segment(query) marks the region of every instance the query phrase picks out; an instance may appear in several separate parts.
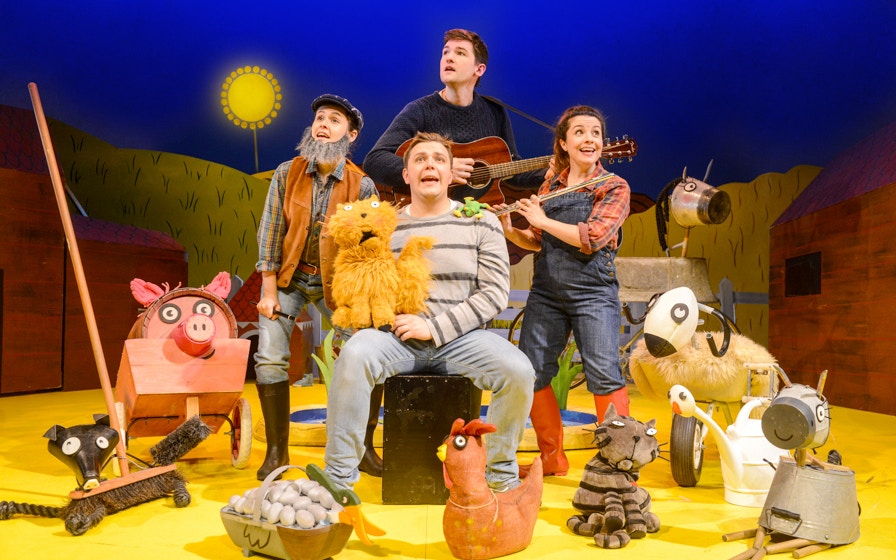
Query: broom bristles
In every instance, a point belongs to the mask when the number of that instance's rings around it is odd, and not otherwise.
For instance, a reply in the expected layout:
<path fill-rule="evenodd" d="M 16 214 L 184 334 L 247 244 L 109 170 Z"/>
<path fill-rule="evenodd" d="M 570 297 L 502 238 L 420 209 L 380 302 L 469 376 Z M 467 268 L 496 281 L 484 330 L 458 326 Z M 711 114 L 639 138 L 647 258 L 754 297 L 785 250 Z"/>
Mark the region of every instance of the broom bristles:
<path fill-rule="evenodd" d="M 157 444 L 150 449 L 155 465 L 163 466 L 172 464 L 194 448 L 211 434 L 213 430 L 197 416 L 193 416 L 182 424 Z"/>

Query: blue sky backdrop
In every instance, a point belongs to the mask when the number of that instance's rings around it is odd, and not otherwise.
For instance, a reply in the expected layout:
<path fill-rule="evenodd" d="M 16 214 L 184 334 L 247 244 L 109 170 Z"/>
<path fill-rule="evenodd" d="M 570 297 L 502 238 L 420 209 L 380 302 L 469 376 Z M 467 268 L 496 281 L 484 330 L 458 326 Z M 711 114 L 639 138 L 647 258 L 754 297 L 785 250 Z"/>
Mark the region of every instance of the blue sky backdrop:
<path fill-rule="evenodd" d="M 310 121 L 310 101 L 324 91 L 346 96 L 363 111 L 366 124 L 353 158 L 359 162 L 406 102 L 439 89 L 438 64 L 443 31 L 463 26 L 481 33 L 489 46 L 491 59 L 479 90 L 552 124 L 568 105 L 592 104 L 606 113 L 610 136 L 629 134 L 640 144 L 637 159 L 614 168 L 635 190 L 653 197 L 685 168 L 701 179 L 709 161 L 714 160 L 709 183 L 748 182 L 764 172 L 785 172 L 797 164 L 825 165 L 833 156 L 896 118 L 896 3 L 890 0 L 770 0 L 703 2 L 697 0 L 567 3 L 519 1 L 396 2 L 380 1 L 302 2 L 148 1 L 8 2 L 0 19 L 0 104 L 31 108 L 26 83 L 37 82 L 45 113 L 120 147 L 168 151 L 218 162 L 252 174 L 255 170 L 252 132 L 233 126 L 223 113 L 220 101 L 223 81 L 235 68 L 258 65 L 272 73 L 282 86 L 282 110 L 269 126 L 257 131 L 259 168 L 264 171 L 291 157 L 302 130 Z M 544 129 L 514 114 L 512 120 L 523 157 L 550 154 L 552 136 Z"/>

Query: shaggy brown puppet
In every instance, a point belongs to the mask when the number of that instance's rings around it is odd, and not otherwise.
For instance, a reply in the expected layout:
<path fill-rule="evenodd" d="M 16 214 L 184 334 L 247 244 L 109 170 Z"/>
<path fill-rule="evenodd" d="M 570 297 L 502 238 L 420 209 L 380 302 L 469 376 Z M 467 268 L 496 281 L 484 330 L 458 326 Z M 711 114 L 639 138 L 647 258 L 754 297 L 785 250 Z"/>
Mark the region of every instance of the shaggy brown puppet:
<path fill-rule="evenodd" d="M 776 360 L 764 347 L 745 336 L 732 333 L 728 349 L 724 356 L 716 357 L 711 352 L 706 339 L 701 332 L 693 341 L 675 353 L 658 359 L 649 353 L 643 338 L 638 341 L 632 350 L 629 361 L 630 372 L 637 387 L 644 396 L 656 400 L 666 400 L 669 389 L 676 384 L 688 387 L 698 400 L 716 400 L 726 402 L 740 402 L 742 397 L 747 394 L 758 396 L 768 395 L 770 379 L 768 375 L 757 374 L 751 377 L 748 368 L 744 367 L 744 363 L 772 363 Z M 721 344 L 722 333 L 714 331 L 713 335 L 717 345 Z"/>
<path fill-rule="evenodd" d="M 330 321 L 340 328 L 359 329 L 372 327 L 387 331 L 391 329 L 396 314 L 416 314 L 424 311 L 430 278 L 430 266 L 423 254 L 435 242 L 431 237 L 412 236 L 397 258 L 393 255 L 390 245 L 391 236 L 398 224 L 395 206 L 374 197 L 341 205 L 327 223 L 327 234 L 332 236 L 338 248 L 332 283 L 332 294 L 336 307 Z"/>

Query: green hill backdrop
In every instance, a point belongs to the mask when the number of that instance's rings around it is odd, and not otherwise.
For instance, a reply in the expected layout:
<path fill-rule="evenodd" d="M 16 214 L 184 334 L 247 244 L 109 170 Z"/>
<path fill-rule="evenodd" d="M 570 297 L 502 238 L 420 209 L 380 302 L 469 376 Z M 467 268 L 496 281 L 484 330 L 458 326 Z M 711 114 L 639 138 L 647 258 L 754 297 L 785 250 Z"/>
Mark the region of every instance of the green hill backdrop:
<path fill-rule="evenodd" d="M 90 217 L 161 231 L 169 234 L 184 246 L 189 256 L 189 282 L 192 287 L 207 284 L 219 271 L 227 271 L 246 279 L 253 270 L 258 256 L 256 233 L 269 182 L 220 164 L 171 153 L 118 148 L 59 121 L 51 121 L 50 128 L 58 161 L 69 187 Z M 156 283 L 168 281 L 164 278 L 147 279 Z"/>

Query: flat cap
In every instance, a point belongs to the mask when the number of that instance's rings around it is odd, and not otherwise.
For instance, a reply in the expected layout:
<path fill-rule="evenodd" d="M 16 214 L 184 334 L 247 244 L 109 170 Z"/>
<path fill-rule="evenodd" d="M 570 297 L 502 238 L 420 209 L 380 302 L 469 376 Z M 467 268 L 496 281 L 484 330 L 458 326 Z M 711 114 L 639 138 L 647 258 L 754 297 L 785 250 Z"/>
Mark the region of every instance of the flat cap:
<path fill-rule="evenodd" d="M 356 107 L 352 105 L 350 101 L 343 97 L 332 94 L 323 94 L 316 98 L 311 105 L 312 111 L 315 112 L 323 105 L 332 105 L 341 108 L 352 123 L 355 129 L 360 132 L 363 126 L 363 117 L 361 112 Z"/>

